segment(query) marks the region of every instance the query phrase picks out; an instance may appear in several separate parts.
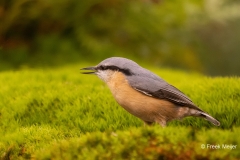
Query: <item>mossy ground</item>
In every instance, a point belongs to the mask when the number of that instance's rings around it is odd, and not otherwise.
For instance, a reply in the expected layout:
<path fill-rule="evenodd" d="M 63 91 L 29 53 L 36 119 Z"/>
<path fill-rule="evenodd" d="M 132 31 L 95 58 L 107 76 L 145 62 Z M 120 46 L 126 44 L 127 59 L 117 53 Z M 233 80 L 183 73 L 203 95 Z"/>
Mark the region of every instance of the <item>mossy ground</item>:
<path fill-rule="evenodd" d="M 125 111 L 116 103 L 108 89 L 97 77 L 88 75 L 82 75 L 78 69 L 86 65 L 82 64 L 78 66 L 69 66 L 51 69 L 28 69 L 17 71 L 8 71 L 0 73 L 0 155 L 1 159 L 203 159 L 240 159 L 240 140 L 239 136 L 240 130 L 240 79 L 237 77 L 218 77 L 212 78 L 197 74 L 165 69 L 160 70 L 155 68 L 150 69 L 181 90 L 192 99 L 195 104 L 221 122 L 221 126 L 217 127 L 202 119 L 198 118 L 186 118 L 181 121 L 172 121 L 165 129 L 157 125 L 150 127 L 144 127 L 143 122 Z M 219 149 L 201 148 L 202 143 L 207 147 L 207 145 L 221 145 Z M 230 145 L 237 145 L 235 149 L 225 149 L 221 146 L 225 144 Z"/>

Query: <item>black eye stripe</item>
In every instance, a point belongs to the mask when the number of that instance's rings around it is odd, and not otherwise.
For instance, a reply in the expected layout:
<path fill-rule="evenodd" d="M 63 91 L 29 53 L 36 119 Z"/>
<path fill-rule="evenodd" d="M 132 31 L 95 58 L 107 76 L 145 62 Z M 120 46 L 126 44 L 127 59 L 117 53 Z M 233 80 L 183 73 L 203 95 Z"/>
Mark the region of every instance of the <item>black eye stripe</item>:
<path fill-rule="evenodd" d="M 105 66 L 99 66 L 98 68 L 101 70 L 106 70 L 108 68 Z"/>
<path fill-rule="evenodd" d="M 102 65 L 98 67 L 97 68 L 97 69 L 102 70 L 109 70 L 107 69 L 114 70 L 120 70 L 118 67 L 114 66 L 106 66 Z"/>
<path fill-rule="evenodd" d="M 116 66 L 111 65 L 113 66 L 106 66 L 100 65 L 102 66 L 97 67 L 97 69 L 102 70 L 108 70 L 109 69 L 110 70 L 119 71 L 125 74 L 131 76 L 129 75 L 133 75 L 133 73 L 128 69 L 122 69 Z"/>

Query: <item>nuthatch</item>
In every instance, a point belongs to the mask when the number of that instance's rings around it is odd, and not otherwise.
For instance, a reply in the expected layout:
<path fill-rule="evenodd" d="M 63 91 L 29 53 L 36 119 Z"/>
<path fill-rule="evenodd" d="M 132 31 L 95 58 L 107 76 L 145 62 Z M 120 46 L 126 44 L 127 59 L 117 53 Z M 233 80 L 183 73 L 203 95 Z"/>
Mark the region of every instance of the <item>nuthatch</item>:
<path fill-rule="evenodd" d="M 125 58 L 117 57 L 112 57 L 104 60 L 96 66 L 92 67 L 82 68 L 82 70 L 92 70 L 88 72 L 83 72 L 83 74 L 95 74 L 107 84 L 117 102 L 126 110 L 130 113 L 139 118 L 143 120 L 146 124 L 150 125 L 155 122 L 160 124 L 161 126 L 165 126 L 167 122 L 176 119 L 180 119 L 189 116 L 201 117 L 212 123 L 217 126 L 219 126 L 220 122 L 199 108 L 184 94 L 179 90 L 173 86 L 169 84 L 161 78 L 147 69 L 143 68 L 133 61 Z"/>

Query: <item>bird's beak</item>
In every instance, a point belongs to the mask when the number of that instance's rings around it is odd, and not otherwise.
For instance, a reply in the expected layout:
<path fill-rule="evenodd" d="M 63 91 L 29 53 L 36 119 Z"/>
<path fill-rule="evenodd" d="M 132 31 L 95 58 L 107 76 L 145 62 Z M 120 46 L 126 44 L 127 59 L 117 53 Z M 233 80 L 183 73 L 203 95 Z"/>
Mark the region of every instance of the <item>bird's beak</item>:
<path fill-rule="evenodd" d="M 95 67 L 91 66 L 93 67 L 88 67 L 80 69 L 81 70 L 91 70 L 86 72 L 80 72 L 83 74 L 95 74 L 97 70 L 96 71 L 96 67 Z"/>

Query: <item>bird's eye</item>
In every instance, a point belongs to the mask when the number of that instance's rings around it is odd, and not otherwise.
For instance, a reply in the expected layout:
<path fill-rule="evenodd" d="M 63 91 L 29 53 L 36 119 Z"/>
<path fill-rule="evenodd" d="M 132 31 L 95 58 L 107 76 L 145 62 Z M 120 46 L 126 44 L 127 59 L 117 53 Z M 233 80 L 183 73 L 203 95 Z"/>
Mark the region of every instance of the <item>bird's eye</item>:
<path fill-rule="evenodd" d="M 99 69 L 102 70 L 106 70 L 108 68 L 105 66 L 99 66 Z"/>

